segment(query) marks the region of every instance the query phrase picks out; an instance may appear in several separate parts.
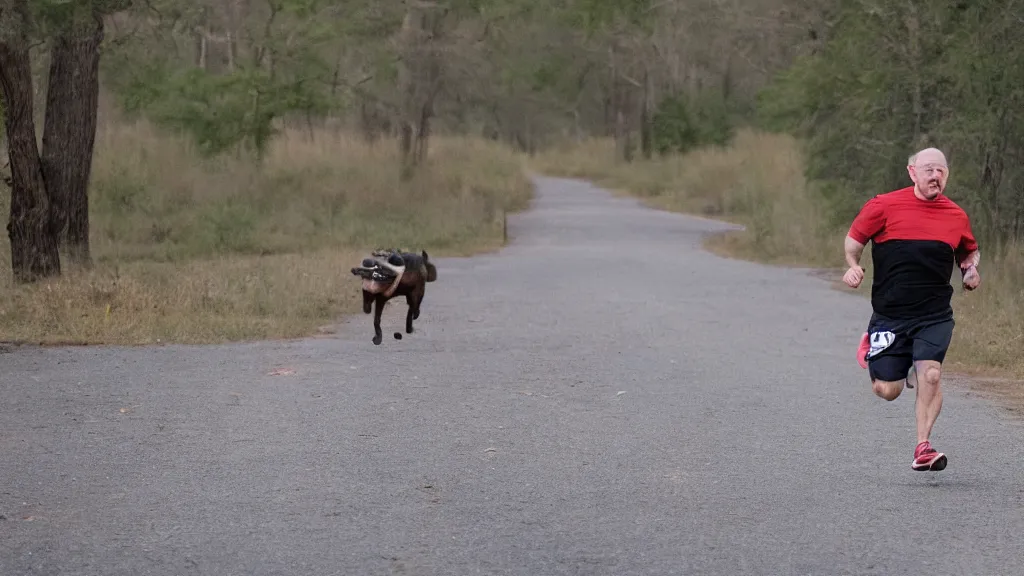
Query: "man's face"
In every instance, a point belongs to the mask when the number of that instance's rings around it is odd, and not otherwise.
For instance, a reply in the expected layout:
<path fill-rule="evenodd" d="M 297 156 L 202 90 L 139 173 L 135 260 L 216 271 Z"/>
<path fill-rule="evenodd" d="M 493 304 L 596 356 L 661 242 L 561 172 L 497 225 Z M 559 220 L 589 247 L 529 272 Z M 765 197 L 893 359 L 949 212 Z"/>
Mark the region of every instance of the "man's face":
<path fill-rule="evenodd" d="M 927 200 L 933 200 L 944 192 L 949 172 L 945 157 L 939 152 L 926 151 L 919 154 L 915 160 L 914 164 L 908 167 L 911 178 L 915 184 L 917 195 Z"/>

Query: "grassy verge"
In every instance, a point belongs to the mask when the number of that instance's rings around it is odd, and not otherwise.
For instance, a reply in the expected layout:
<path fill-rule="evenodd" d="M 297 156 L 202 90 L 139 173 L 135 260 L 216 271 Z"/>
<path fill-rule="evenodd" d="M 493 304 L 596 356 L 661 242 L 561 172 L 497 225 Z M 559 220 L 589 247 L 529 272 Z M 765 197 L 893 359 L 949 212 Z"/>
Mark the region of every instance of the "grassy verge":
<path fill-rule="evenodd" d="M 347 271 L 372 248 L 390 246 L 427 250 L 431 256 L 463 255 L 495 249 L 503 244 L 502 213 L 524 209 L 532 192 L 518 156 L 489 142 L 458 138 L 435 138 L 427 162 L 413 180 L 400 181 L 397 149 L 389 140 L 372 146 L 356 138 L 334 133 L 284 133 L 274 144 L 262 168 L 239 158 L 202 159 L 186 140 L 166 135 L 143 123 L 110 123 L 99 130 L 90 197 L 91 241 L 95 265 L 91 270 L 67 270 L 61 279 L 20 287 L 11 283 L 7 237 L 0 240 L 0 341 L 61 342 L 136 344 L 160 341 L 199 343 L 306 335 L 358 308 L 358 281 Z M 0 219 L 7 220 L 7 205 L 0 205 Z"/>
<path fill-rule="evenodd" d="M 703 149 L 682 156 L 629 163 L 614 162 L 614 147 L 611 141 L 597 140 L 552 151 L 535 160 L 533 169 L 550 175 L 585 178 L 612 189 L 641 198 L 647 204 L 664 209 L 708 216 L 744 225 L 745 231 L 712 236 L 707 241 L 708 248 L 721 255 L 777 264 L 835 269 L 837 281 L 845 267 L 841 244 L 849 223 L 830 223 L 830 210 L 811 190 L 804 178 L 802 155 L 796 141 L 787 136 L 740 131 L 730 147 Z M 1024 379 L 1024 275 L 1024 252 L 1018 246 L 997 257 L 983 249 L 983 284 L 976 293 L 963 293 L 959 286 L 953 300 L 958 324 L 947 362 L 954 371 L 976 376 Z M 1018 386 L 992 379 L 990 387 L 1001 387 L 1024 402 Z M 867 297 L 870 292 L 870 276 L 857 292 Z M 870 272 L 870 249 L 863 263 Z"/>

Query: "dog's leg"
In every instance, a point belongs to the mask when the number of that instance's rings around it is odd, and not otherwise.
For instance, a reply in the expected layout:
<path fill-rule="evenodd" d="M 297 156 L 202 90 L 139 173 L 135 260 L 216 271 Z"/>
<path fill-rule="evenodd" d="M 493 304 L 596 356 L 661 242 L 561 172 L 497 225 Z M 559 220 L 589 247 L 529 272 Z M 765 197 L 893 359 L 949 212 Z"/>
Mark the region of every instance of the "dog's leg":
<path fill-rule="evenodd" d="M 406 333 L 409 334 L 413 333 L 413 321 L 418 314 L 417 314 L 415 294 L 411 293 L 406 296 L 406 301 L 408 305 L 406 320 Z"/>
<path fill-rule="evenodd" d="M 419 318 L 421 310 L 421 306 L 423 299 L 425 295 L 425 286 L 420 286 L 418 290 L 415 291 L 415 311 L 413 317 L 414 320 Z"/>
<path fill-rule="evenodd" d="M 364 289 L 362 290 L 363 300 L 363 310 L 365 314 L 371 314 L 371 308 L 374 298 L 374 294 Z"/>
<path fill-rule="evenodd" d="M 372 341 L 374 345 L 380 345 L 382 341 L 382 335 L 381 322 L 382 312 L 387 300 L 383 295 L 378 295 L 375 299 L 376 305 L 373 324 L 374 326 L 375 335 Z"/>

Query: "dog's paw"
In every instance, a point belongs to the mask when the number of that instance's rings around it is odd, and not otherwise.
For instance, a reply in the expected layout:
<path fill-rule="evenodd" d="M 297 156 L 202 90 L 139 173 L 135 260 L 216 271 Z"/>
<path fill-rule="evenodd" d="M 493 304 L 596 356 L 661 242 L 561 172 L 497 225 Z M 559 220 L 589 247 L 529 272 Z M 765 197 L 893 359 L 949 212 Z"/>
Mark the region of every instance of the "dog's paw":
<path fill-rule="evenodd" d="M 400 332 L 394 332 L 394 334 L 393 335 L 395 340 L 402 340 L 403 336 Z"/>
<path fill-rule="evenodd" d="M 373 344 L 376 345 L 380 345 L 382 342 L 382 336 L 374 336 L 372 340 Z"/>

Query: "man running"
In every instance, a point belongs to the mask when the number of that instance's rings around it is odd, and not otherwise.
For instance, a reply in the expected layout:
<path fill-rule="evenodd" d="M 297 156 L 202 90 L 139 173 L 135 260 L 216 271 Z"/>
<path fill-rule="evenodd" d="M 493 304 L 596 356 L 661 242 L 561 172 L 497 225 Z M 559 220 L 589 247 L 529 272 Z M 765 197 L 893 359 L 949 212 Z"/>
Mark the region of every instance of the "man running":
<path fill-rule="evenodd" d="M 868 369 L 875 394 L 890 402 L 901 394 L 905 381 L 908 388 L 917 388 L 916 405 L 917 440 L 912 469 L 938 471 L 946 468 L 947 456 L 931 447 L 929 436 L 943 404 L 940 384 L 941 366 L 951 340 L 954 324 L 951 302 L 953 290 L 950 283 L 954 259 L 961 268 L 963 287 L 972 291 L 980 284 L 978 247 L 967 214 L 954 202 L 943 194 L 949 174 L 945 154 L 934 148 L 927 148 L 910 157 L 907 167 L 913 186 L 878 195 L 867 201 L 853 222 L 845 241 L 845 257 L 849 267 L 842 280 L 853 289 L 859 287 L 865 275 L 859 264 L 865 246 L 870 239 L 875 273 L 871 289 L 872 314 L 856 355 L 861 366 Z"/>

